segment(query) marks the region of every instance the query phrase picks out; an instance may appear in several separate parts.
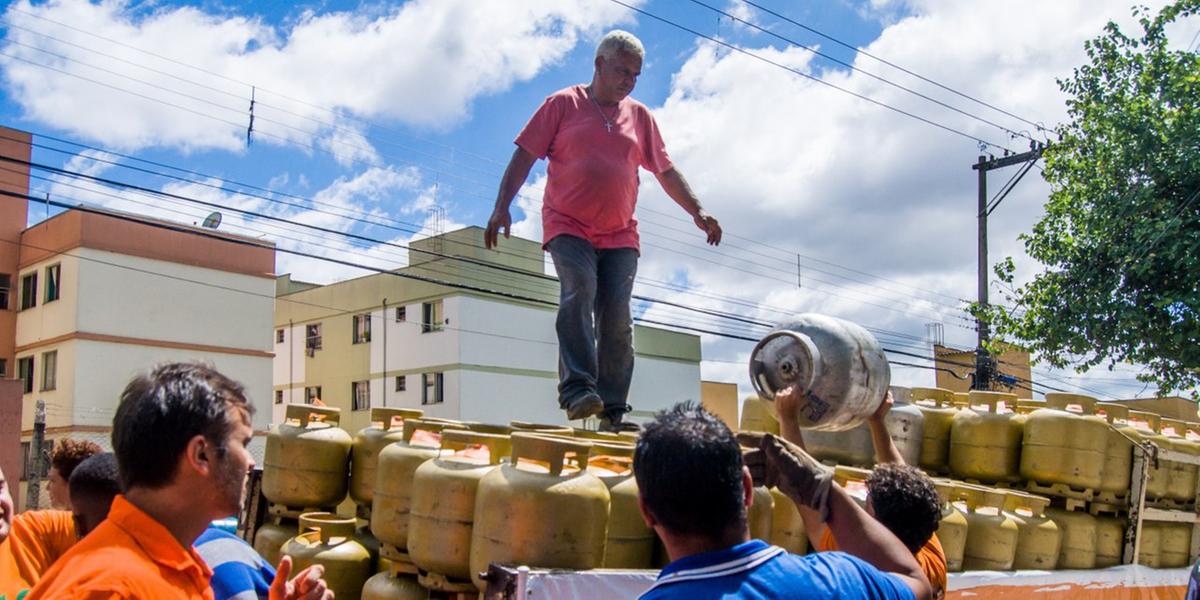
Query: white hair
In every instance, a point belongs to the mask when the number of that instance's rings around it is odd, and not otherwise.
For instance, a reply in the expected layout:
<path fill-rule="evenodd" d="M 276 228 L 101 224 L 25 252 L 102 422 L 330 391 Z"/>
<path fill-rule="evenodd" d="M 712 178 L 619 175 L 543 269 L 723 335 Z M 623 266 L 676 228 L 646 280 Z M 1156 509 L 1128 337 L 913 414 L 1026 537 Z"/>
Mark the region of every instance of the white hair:
<path fill-rule="evenodd" d="M 643 60 L 645 53 L 644 47 L 639 39 L 631 33 L 621 30 L 613 30 L 605 35 L 596 48 L 596 57 L 612 58 L 619 52 L 629 53 Z"/>

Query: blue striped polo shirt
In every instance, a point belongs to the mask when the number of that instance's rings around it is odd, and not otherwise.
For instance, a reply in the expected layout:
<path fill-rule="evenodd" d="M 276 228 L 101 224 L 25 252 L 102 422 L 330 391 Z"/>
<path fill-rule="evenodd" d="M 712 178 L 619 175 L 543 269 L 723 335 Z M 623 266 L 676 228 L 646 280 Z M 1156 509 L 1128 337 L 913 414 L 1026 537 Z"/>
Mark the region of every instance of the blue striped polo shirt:
<path fill-rule="evenodd" d="M 236 536 L 211 525 L 195 542 L 195 549 L 213 571 L 211 582 L 215 600 L 255 600 L 268 598 L 270 584 L 275 575 L 275 571 L 247 542 Z"/>

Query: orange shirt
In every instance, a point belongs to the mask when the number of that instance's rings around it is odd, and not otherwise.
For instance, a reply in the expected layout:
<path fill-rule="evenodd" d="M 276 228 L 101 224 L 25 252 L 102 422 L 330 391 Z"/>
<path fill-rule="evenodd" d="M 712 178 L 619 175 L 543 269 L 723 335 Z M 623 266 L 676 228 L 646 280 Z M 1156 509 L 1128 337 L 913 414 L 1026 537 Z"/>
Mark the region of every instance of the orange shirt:
<path fill-rule="evenodd" d="M 945 554 L 935 533 L 930 539 L 914 556 L 932 586 L 935 598 L 944 593 L 947 585 L 947 570 Z M 826 527 L 817 551 L 835 551 L 839 549 L 831 531 Z"/>
<path fill-rule="evenodd" d="M 27 600 L 39 600 L 43 598 L 97 599 L 213 600 L 213 593 L 209 583 L 212 572 L 192 547 L 183 548 L 164 526 L 118 495 L 114 500 L 108 518 L 60 559 L 33 589 Z"/>
<path fill-rule="evenodd" d="M 74 522 L 70 511 L 54 510 L 34 510 L 14 515 L 10 536 L 0 547 L 0 594 L 15 598 L 17 591 L 33 587 L 50 568 L 56 560 L 67 552 L 77 539 Z"/>

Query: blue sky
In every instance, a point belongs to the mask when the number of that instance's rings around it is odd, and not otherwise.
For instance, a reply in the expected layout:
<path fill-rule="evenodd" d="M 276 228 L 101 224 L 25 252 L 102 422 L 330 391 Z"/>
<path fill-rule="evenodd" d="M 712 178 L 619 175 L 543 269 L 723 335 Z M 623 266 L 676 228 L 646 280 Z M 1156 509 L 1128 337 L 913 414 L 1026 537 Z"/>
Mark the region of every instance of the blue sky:
<path fill-rule="evenodd" d="M 22 1 L 9 4 L 2 22 L 0 124 L 41 134 L 36 142 L 53 145 L 56 137 L 203 173 L 207 187 L 137 173 L 118 166 L 38 149 L 34 160 L 193 197 L 401 244 L 432 229 L 431 207 L 441 207 L 443 227 L 485 224 L 515 135 L 547 93 L 590 79 L 594 43 L 610 28 L 629 29 L 644 41 L 648 56 L 634 96 L 654 110 L 674 160 L 729 235 L 717 251 L 703 246 L 702 237 L 649 177 L 644 178 L 639 209 L 644 242 L 639 291 L 775 323 L 793 312 L 825 312 L 870 325 L 891 345 L 921 351 L 927 322 L 943 323 L 947 343 L 971 347 L 975 338 L 960 301 L 975 297 L 975 176 L 969 167 L 980 151 L 976 137 L 1019 152 L 1029 143 L 986 122 L 1040 138 L 1034 127 L 909 76 L 736 0 L 702 1 L 797 43 L 813 46 L 886 81 L 846 69 L 686 0 L 624 0 L 637 7 L 753 54 L 736 53 L 607 0 L 418 0 L 369 3 L 317 2 L 193 3 L 63 0 L 51 3 Z M 1107 19 L 1129 24 L 1128 0 L 1016 1 L 999 6 L 947 0 L 845 0 L 818 3 L 760 0 L 756 3 L 971 96 L 1051 127 L 1066 115 L 1055 80 L 1082 62 L 1082 42 L 1098 33 Z M 227 210 L 225 228 L 274 240 L 278 244 L 391 269 L 403 264 L 403 255 L 381 243 L 364 247 L 279 227 Z M 1020 277 L 1037 271 L 1017 240 L 1039 217 L 1049 187 L 1030 176 L 992 217 L 992 259 L 1014 256 Z M 179 220 L 199 221 L 209 208 L 178 206 L 104 186 L 54 178 L 33 185 L 63 202 L 82 201 Z M 748 344 L 704 335 L 705 377 L 742 381 Z M 1144 386 L 1131 382 L 1132 365 L 1115 372 L 1045 374 L 1117 396 L 1135 395 Z M 515 234 L 539 239 L 540 164 L 514 205 Z M 280 255 L 278 268 L 302 280 L 331 281 L 362 273 L 324 263 Z M 659 306 L 638 306 L 651 319 L 713 327 L 713 320 Z M 254 143 L 244 144 L 250 85 L 258 86 Z M 830 88 L 835 85 L 946 127 L 941 129 Z M 897 369 L 897 383 L 931 385 L 929 371 Z M 1171 33 L 1179 47 L 1187 46 L 1200 26 L 1194 19 Z M 269 199 L 238 195 L 233 181 L 270 189 Z M 952 111 L 892 86 L 901 84 L 960 110 Z M 338 218 L 329 212 L 356 214 L 386 227 Z M 719 323 L 722 329 L 753 336 L 751 328 Z M 763 57 L 811 77 L 805 78 L 754 58 Z M 100 155 L 120 166 L 133 160 Z"/>

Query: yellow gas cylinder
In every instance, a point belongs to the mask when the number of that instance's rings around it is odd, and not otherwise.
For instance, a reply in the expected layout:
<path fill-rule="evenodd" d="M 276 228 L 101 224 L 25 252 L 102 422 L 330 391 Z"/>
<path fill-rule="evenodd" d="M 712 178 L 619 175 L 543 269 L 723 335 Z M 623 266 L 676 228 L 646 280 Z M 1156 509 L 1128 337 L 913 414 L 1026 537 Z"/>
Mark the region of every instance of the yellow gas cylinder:
<path fill-rule="evenodd" d="M 1167 498 L 1177 503 L 1190 505 L 1195 501 L 1197 490 L 1197 465 L 1176 461 L 1165 461 L 1169 472 Z M 1187 424 L 1183 421 L 1172 419 L 1164 418 L 1160 420 L 1162 425 L 1161 433 L 1168 438 L 1168 442 L 1171 449 L 1177 452 L 1194 456 L 1200 455 L 1200 445 L 1187 438 Z"/>
<path fill-rule="evenodd" d="M 746 397 L 743 402 L 739 431 L 759 431 L 772 433 L 778 435 L 780 432 L 778 420 L 774 410 L 773 402 L 764 399 L 755 395 Z"/>
<path fill-rule="evenodd" d="M 936 534 L 943 549 L 948 572 L 958 572 L 962 570 L 964 553 L 968 532 L 968 523 L 966 519 L 966 509 L 955 505 L 955 488 L 957 484 L 953 481 L 941 479 L 934 479 L 934 485 L 943 502 L 941 519 Z"/>
<path fill-rule="evenodd" d="M 1046 515 L 1056 523 L 1062 533 L 1062 540 L 1057 569 L 1095 569 L 1098 538 L 1096 517 L 1080 510 L 1072 510 L 1060 508 L 1047 508 Z"/>
<path fill-rule="evenodd" d="M 1138 546 L 1138 557 L 1137 564 L 1154 568 L 1163 568 L 1161 551 L 1164 523 L 1145 521 L 1141 525 L 1140 538 Z"/>
<path fill-rule="evenodd" d="M 1124 540 L 1126 525 L 1126 521 L 1120 518 L 1108 516 L 1096 516 L 1097 531 L 1096 560 L 1095 564 L 1096 568 L 1105 568 L 1121 564 L 1124 550 Z"/>
<path fill-rule="evenodd" d="M 954 406 L 960 408 L 965 408 L 970 406 L 969 393 L 965 392 L 955 392 L 953 402 Z"/>
<path fill-rule="evenodd" d="M 1161 449 L 1171 449 L 1170 440 L 1161 434 L 1161 419 L 1159 415 L 1142 411 L 1130 410 L 1128 423 L 1132 426 L 1132 432 L 1140 441 L 1152 443 Z M 1171 473 L 1168 461 L 1159 460 L 1157 465 L 1152 463 L 1147 466 L 1147 480 L 1145 486 L 1145 493 L 1148 500 L 1155 500 L 1167 498 L 1169 494 Z"/>
<path fill-rule="evenodd" d="M 775 488 L 770 488 L 770 493 L 773 499 L 773 506 L 772 525 L 770 535 L 767 539 L 769 543 L 780 547 L 793 554 L 801 555 L 806 553 L 808 549 L 808 538 L 803 519 L 795 503 L 782 492 Z"/>
<path fill-rule="evenodd" d="M 577 438 L 592 441 L 601 441 L 599 442 L 635 444 L 637 439 L 627 437 L 617 433 L 603 432 L 578 428 L 574 428 L 571 435 Z"/>
<path fill-rule="evenodd" d="M 1189 556 L 1193 526 L 1191 523 L 1163 523 L 1161 527 L 1160 560 L 1162 568 L 1178 568 L 1190 565 Z"/>
<path fill-rule="evenodd" d="M 761 486 L 752 488 L 752 504 L 747 510 L 748 525 L 751 537 L 755 539 L 766 540 L 770 537 L 773 525 L 774 499 L 768 488 Z"/>
<path fill-rule="evenodd" d="M 861 507 L 865 509 L 868 493 L 866 482 L 872 471 L 869 469 L 839 465 L 834 468 L 834 480 L 845 489 L 850 496 Z"/>
<path fill-rule="evenodd" d="M 1128 496 L 1132 464 L 1133 441 L 1130 437 L 1132 431 L 1128 424 L 1129 409 L 1123 405 L 1098 402 L 1096 406 L 1097 413 L 1105 420 L 1108 426 L 1106 436 L 1106 451 L 1100 486 L 1097 490 L 1095 501 L 1115 507 L 1124 505 Z"/>
<path fill-rule="evenodd" d="M 255 534 L 253 546 L 257 553 L 263 557 L 273 567 L 277 567 L 280 559 L 283 545 L 289 540 L 297 535 L 299 528 L 298 520 L 285 517 L 271 517 L 259 527 Z"/>
<path fill-rule="evenodd" d="M 372 534 L 383 544 L 393 546 L 402 551 L 407 548 L 413 477 L 420 464 L 441 454 L 441 436 L 444 429 L 459 430 L 463 424 L 429 419 L 409 419 L 404 424 L 402 441 L 389 444 L 379 453 L 376 484 L 374 490 L 370 526 Z"/>
<path fill-rule="evenodd" d="M 380 553 L 381 545 L 379 541 L 369 530 L 369 521 L 366 525 L 356 527 L 355 538 L 363 547 L 367 549 L 372 558 L 372 573 L 378 573 L 387 571 L 388 567 L 381 562 Z"/>
<path fill-rule="evenodd" d="M 1044 514 L 1050 503 L 1049 498 L 1013 491 L 1006 493 L 1005 510 L 1017 523 L 1019 534 L 1013 569 L 1053 570 L 1056 566 L 1062 541 L 1062 534 L 1057 524 Z"/>
<path fill-rule="evenodd" d="M 349 487 L 350 498 L 357 504 L 369 508 L 373 499 L 373 491 L 377 475 L 378 454 L 390 443 L 403 440 L 403 422 L 408 419 L 419 419 L 424 414 L 422 410 L 386 407 L 371 408 L 371 424 L 357 433 L 352 440 L 351 465 Z"/>
<path fill-rule="evenodd" d="M 441 582 L 450 579 L 465 584 L 470 578 L 470 548 L 477 492 L 480 480 L 489 472 L 495 469 L 512 450 L 509 436 L 469 431 L 442 431 L 441 449 L 454 452 L 425 461 L 417 468 L 413 476 L 408 541 L 410 559 L 422 572 L 422 584 L 431 589 L 449 591 Z"/>
<path fill-rule="evenodd" d="M 970 407 L 960 410 L 953 418 L 951 431 L 949 464 L 951 472 L 958 478 L 989 482 L 1013 482 L 1019 479 L 1020 454 L 1023 431 L 1021 419 L 1010 409 L 1016 405 L 1017 396 L 1011 394 L 981 391 L 970 391 L 969 396 Z M 1008 409 L 1000 408 L 1001 404 L 1007 405 Z"/>
<path fill-rule="evenodd" d="M 526 422 L 524 421 L 514 420 L 509 423 L 510 431 L 526 431 L 546 433 L 561 435 L 573 435 L 575 430 L 571 427 L 566 425 L 542 424 Z"/>
<path fill-rule="evenodd" d="M 410 563 L 393 563 L 388 571 L 379 573 L 368 579 L 363 587 L 361 600 L 429 600 L 430 592 L 419 584 L 417 576 L 417 568 Z"/>
<path fill-rule="evenodd" d="M 1002 509 L 1006 498 L 1005 492 L 987 487 L 959 483 L 955 488 L 955 497 L 962 500 L 967 510 L 965 517 L 968 525 L 968 529 L 962 566 L 964 570 L 1010 570 L 1013 565 L 1019 539 L 1019 525 Z"/>
<path fill-rule="evenodd" d="M 603 563 L 611 498 L 607 487 L 595 474 L 572 465 L 572 460 L 584 465 L 593 447 L 590 442 L 531 433 L 513 433 L 512 438 L 512 455 L 509 463 L 491 471 L 480 481 L 477 493 L 470 557 L 471 576 L 481 591 L 485 584 L 478 576 L 491 562 L 505 562 L 545 568 L 590 569 L 600 567 Z"/>
<path fill-rule="evenodd" d="M 1101 484 L 1108 439 L 1108 425 L 1103 421 L 1088 417 L 1094 414 L 1095 399 L 1087 396 L 1061 393 L 1046 393 L 1046 407 L 1029 413 L 1024 424 L 1020 460 L 1020 476 L 1040 486 L 1066 486 L 1077 491 L 1095 491 Z"/>
<path fill-rule="evenodd" d="M 953 405 L 954 393 L 946 389 L 914 387 L 911 392 L 912 401 L 922 413 L 924 417 L 924 430 L 918 465 L 925 471 L 932 474 L 943 474 L 949 472 L 949 449 L 951 425 L 957 410 Z"/>
<path fill-rule="evenodd" d="M 348 466 L 352 443 L 351 436 L 339 427 L 340 409 L 300 404 L 289 404 L 285 412 L 285 420 L 270 431 L 266 443 L 262 483 L 262 492 L 269 502 L 295 508 L 315 508 L 336 506 L 346 497 Z"/>
<path fill-rule="evenodd" d="M 364 585 L 372 573 L 372 560 L 368 551 L 355 540 L 355 519 L 351 517 L 342 517 L 331 513 L 316 512 L 300 515 L 300 533 L 283 546 L 283 554 L 292 557 L 295 573 L 314 565 L 321 565 L 325 568 L 323 577 L 329 589 L 340 599 L 359 600 Z"/>
<path fill-rule="evenodd" d="M 632 469 L 634 446 L 630 443 L 592 440 L 592 453 L 588 460 L 588 468 L 602 480 L 608 488 L 611 500 L 604 562 L 603 567 L 613 569 L 653 569 L 653 557 L 656 534 L 645 523 L 638 506 L 638 488 Z"/>

